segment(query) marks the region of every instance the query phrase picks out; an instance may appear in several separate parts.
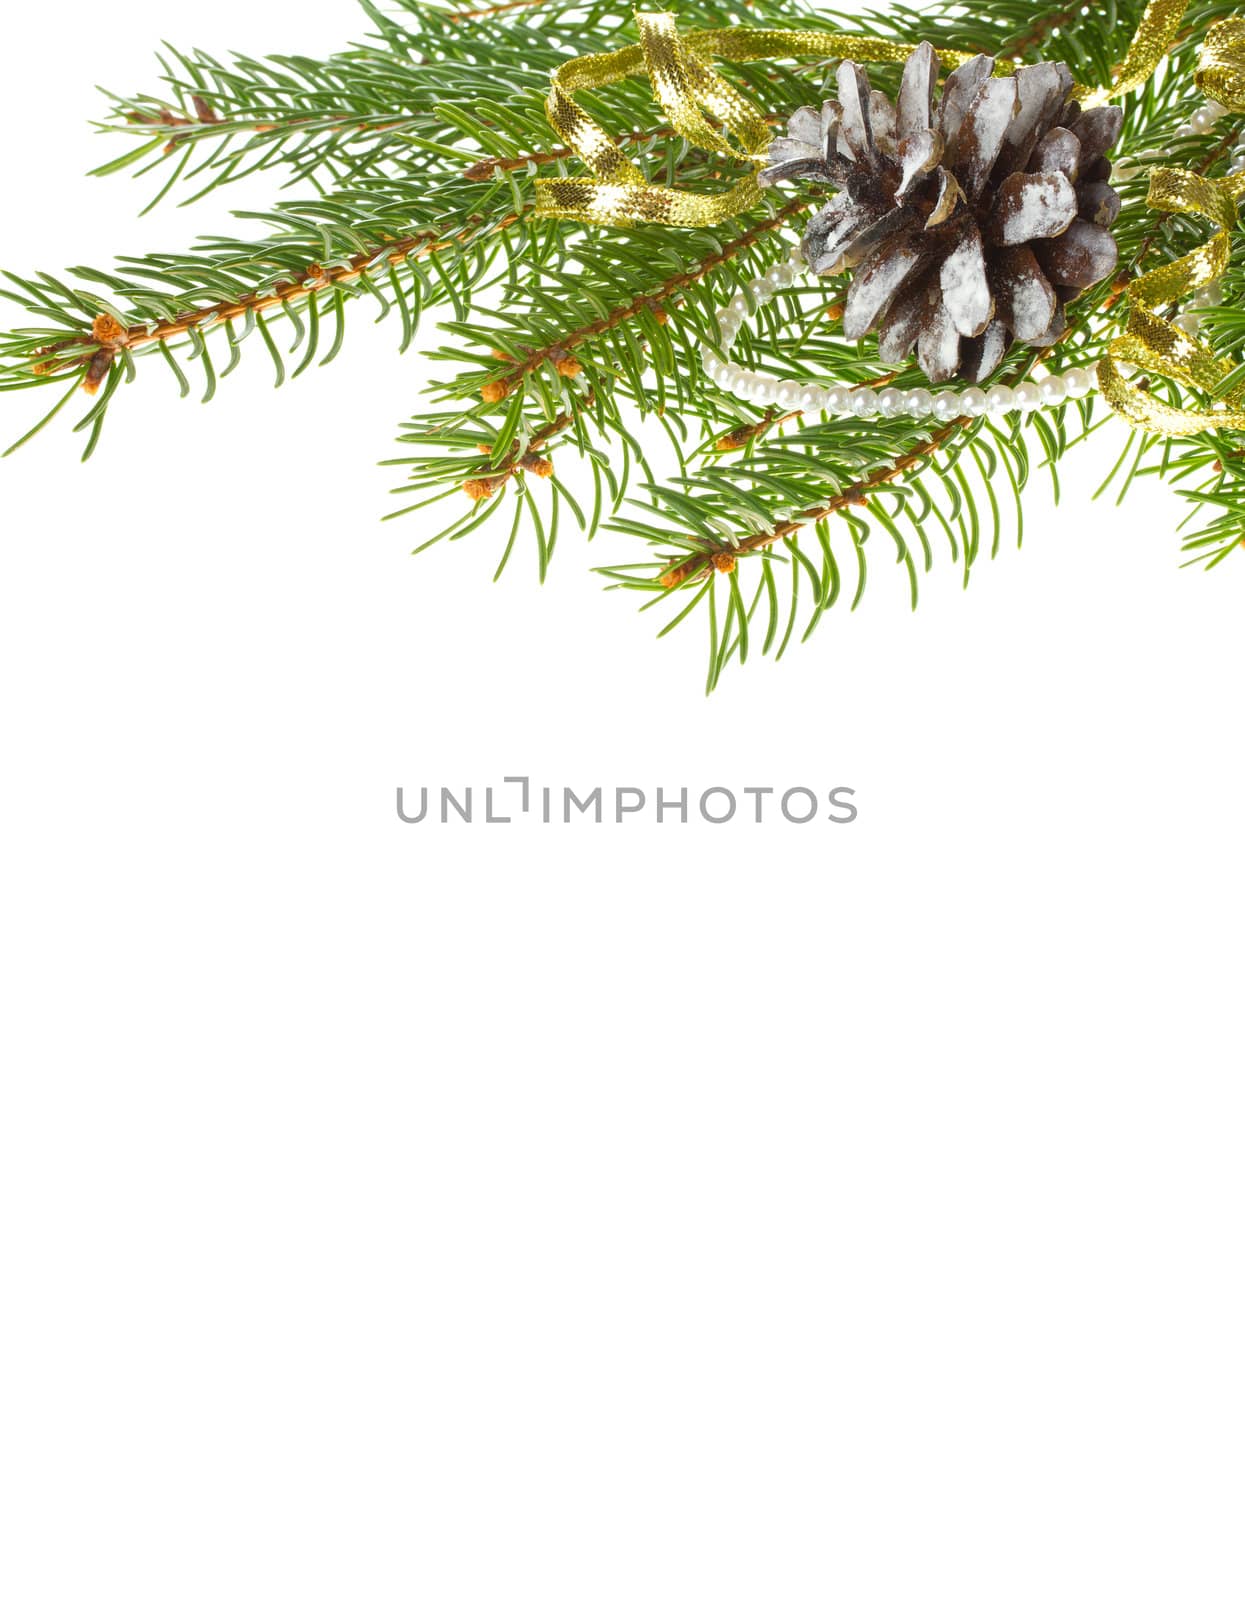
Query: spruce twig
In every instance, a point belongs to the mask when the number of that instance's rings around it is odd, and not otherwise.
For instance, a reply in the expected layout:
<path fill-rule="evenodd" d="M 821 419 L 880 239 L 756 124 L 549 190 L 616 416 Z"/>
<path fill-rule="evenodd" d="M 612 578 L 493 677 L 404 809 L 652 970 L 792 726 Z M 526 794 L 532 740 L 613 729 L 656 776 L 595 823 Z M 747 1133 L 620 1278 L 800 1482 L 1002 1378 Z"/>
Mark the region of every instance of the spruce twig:
<path fill-rule="evenodd" d="M 428 350 L 439 376 L 402 434 L 403 498 L 415 508 L 465 493 L 471 507 L 446 532 L 477 537 L 503 501 L 514 513 L 499 572 L 525 535 L 545 575 L 565 517 L 639 555 L 601 568 L 608 582 L 673 615 L 665 630 L 698 616 L 709 624 L 711 686 L 731 662 L 784 651 L 838 604 L 858 604 L 881 542 L 904 572 L 912 602 L 941 545 L 967 578 L 1016 529 L 1037 476 L 1055 485 L 1068 448 L 1099 433 L 1104 412 L 1094 399 L 1021 418 L 937 427 L 909 415 L 821 420 L 780 405 L 754 405 L 712 385 L 701 368 L 702 347 L 718 345 L 717 308 L 786 253 L 806 199 L 711 229 L 622 231 L 533 221 L 530 171 L 576 170 L 551 135 L 543 107 L 550 71 L 570 55 L 612 50 L 635 36 L 607 1 L 525 0 L 449 11 L 415 0 L 360 0 L 369 37 L 319 61 L 297 54 L 259 58 L 166 50 L 153 92 L 113 96 L 107 131 L 125 150 L 98 170 L 154 176 L 157 200 L 176 191 L 191 199 L 260 172 L 277 174 L 286 193 L 267 211 L 243 213 L 240 234 L 64 275 L 11 271 L 5 281 L 21 327 L 0 336 L 0 390 L 57 390 L 55 404 L 22 435 L 34 437 L 83 391 L 86 453 L 149 354 L 208 399 L 251 350 L 272 362 L 278 382 L 331 361 L 343 344 L 352 303 L 368 303 L 410 349 L 430 311 L 441 321 Z M 967 12 L 951 0 L 915 12 L 901 1 L 862 15 L 817 14 L 817 25 L 1030 59 L 1059 56 L 1081 82 L 1106 82 L 1136 29 L 1144 0 L 1094 10 L 1056 5 L 1036 16 L 1026 0 L 981 0 Z M 871 341 L 849 345 L 833 318 L 842 290 L 818 280 L 784 291 L 739 335 L 737 360 L 793 382 L 905 388 L 914 379 L 881 366 Z M 1234 440 L 1209 434 L 1125 452 L 1111 490 L 1159 477 L 1186 501 L 1188 559 L 1214 567 L 1245 540 L 1245 458 Z M 1196 51 L 1209 23 L 1234 13 L 1230 0 L 1193 0 L 1170 62 L 1129 102 L 1120 155 L 1158 148 L 1171 163 L 1217 175 L 1237 130 L 1175 139 L 1188 113 Z M 1115 230 L 1122 254 L 1116 279 L 1078 300 L 1070 336 L 1047 356 L 1049 371 L 1095 360 L 1123 325 L 1126 286 L 1140 269 L 1180 256 L 1205 234 L 1187 219 L 1156 219 L 1135 181 Z M 654 181 L 710 193 L 734 176 L 721 155 L 693 150 L 654 119 L 650 85 L 635 77 L 594 98 L 593 111 Z M 739 63 L 723 69 L 773 123 L 825 96 L 825 63 Z M 1221 356 L 1245 370 L 1245 251 L 1235 242 L 1222 306 L 1204 311 L 1204 330 Z M 678 13 L 683 29 L 728 27 L 736 15 L 722 0 L 687 0 Z M 758 28 L 791 26 L 790 0 L 754 0 L 747 21 Z M 675 455 L 672 475 L 658 473 L 650 445 L 660 432 Z M 1025 357 L 1014 355 L 998 376 L 1026 377 Z M 892 95 L 898 69 L 870 69 Z M 1162 379 L 1153 392 L 1179 401 Z"/>

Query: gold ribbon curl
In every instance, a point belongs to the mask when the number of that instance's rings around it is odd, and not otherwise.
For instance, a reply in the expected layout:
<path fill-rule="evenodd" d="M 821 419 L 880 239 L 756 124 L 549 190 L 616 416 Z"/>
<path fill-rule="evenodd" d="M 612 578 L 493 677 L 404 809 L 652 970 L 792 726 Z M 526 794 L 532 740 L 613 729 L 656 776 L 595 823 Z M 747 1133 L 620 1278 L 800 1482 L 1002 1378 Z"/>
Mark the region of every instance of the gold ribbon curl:
<path fill-rule="evenodd" d="M 1142 16 L 1124 59 L 1113 72 L 1110 84 L 1101 88 L 1075 91 L 1086 107 L 1102 105 L 1144 86 L 1175 43 L 1181 21 L 1190 0 L 1151 0 Z"/>
<path fill-rule="evenodd" d="M 1207 343 L 1167 322 L 1156 310 L 1180 301 L 1223 276 L 1229 264 L 1238 201 L 1245 196 L 1245 173 L 1214 179 L 1178 169 L 1160 168 L 1151 171 L 1148 206 L 1171 214 L 1200 216 L 1216 226 L 1212 237 L 1183 256 L 1135 279 L 1126 289 L 1129 313 L 1124 333 L 1113 341 L 1097 368 L 1104 400 L 1128 421 L 1170 438 L 1225 428 L 1245 429 L 1245 411 L 1230 403 L 1244 385 L 1237 383 L 1224 398 L 1205 408 L 1186 409 L 1166 404 L 1144 388 L 1129 382 L 1120 365 L 1128 362 L 1141 371 L 1208 391 L 1221 390 L 1237 367 L 1216 355 Z M 1245 18 L 1229 18 L 1209 28 L 1199 58 L 1196 81 L 1200 90 L 1238 115 L 1245 113 Z"/>
<path fill-rule="evenodd" d="M 607 87 L 631 76 L 647 75 L 674 132 L 697 148 L 761 166 L 772 136 L 762 116 L 711 64 L 713 60 L 747 62 L 808 56 L 902 65 L 917 42 L 812 29 L 762 29 L 735 27 L 677 32 L 673 14 L 638 12 L 640 43 L 611 52 L 575 58 L 554 70 L 545 109 L 555 133 L 592 173 L 591 179 L 556 178 L 537 181 L 536 217 L 622 226 L 646 223 L 677 227 L 712 226 L 753 208 L 762 196 L 753 171 L 725 191 L 707 196 L 649 182 L 604 129 L 575 101 L 577 92 Z M 1145 83 L 1171 46 L 1189 0 L 1150 0 L 1126 55 L 1108 87 L 1076 90 L 1085 106 L 1105 103 Z M 940 49 L 942 63 L 952 69 L 970 58 L 971 53 Z M 1000 59 L 997 70 L 1005 72 L 1013 63 Z M 701 114 L 701 106 L 715 118 L 716 127 Z"/>
<path fill-rule="evenodd" d="M 762 194 L 753 172 L 723 192 L 707 196 L 651 183 L 574 97 L 578 91 L 607 87 L 630 76 L 647 75 L 673 130 L 695 147 L 761 166 L 772 137 L 769 127 L 750 102 L 711 66 L 712 59 L 743 62 L 809 55 L 901 64 L 915 47 L 906 42 L 809 29 L 772 30 L 738 27 L 677 33 L 673 14 L 640 12 L 636 17 L 641 44 L 573 60 L 554 70 L 546 111 L 554 131 L 594 174 L 591 180 L 557 178 L 538 181 L 536 216 L 624 226 L 650 222 L 673 227 L 703 227 L 725 221 L 757 205 Z M 967 53 L 947 51 L 940 56 L 953 67 L 970 58 Z M 715 129 L 700 112 L 702 105 L 721 126 Z"/>
<path fill-rule="evenodd" d="M 1214 24 L 1208 29 L 1199 57 L 1195 78 L 1197 86 L 1207 98 L 1216 100 L 1236 113 L 1245 110 L 1245 17 L 1230 17 Z"/>
<path fill-rule="evenodd" d="M 683 228 L 713 226 L 753 208 L 762 196 L 754 170 L 720 193 L 704 195 L 652 183 L 576 100 L 577 92 L 608 87 L 630 76 L 647 75 L 674 132 L 694 147 L 760 167 L 772 138 L 762 115 L 711 65 L 713 60 L 746 62 L 810 56 L 901 65 L 916 46 L 912 41 L 810 29 L 725 28 L 679 32 L 670 13 L 637 13 L 640 44 L 569 61 L 554 71 L 546 109 L 553 130 L 593 175 L 588 179 L 556 178 L 537 181 L 536 217 L 625 226 L 646 223 Z M 1207 390 L 1221 389 L 1235 369 L 1200 340 L 1167 322 L 1155 312 L 1221 277 L 1228 266 L 1237 203 L 1245 194 L 1245 174 L 1215 180 L 1177 169 L 1152 171 L 1147 203 L 1158 211 L 1201 216 L 1216 225 L 1213 237 L 1181 258 L 1142 276 L 1128 287 L 1129 316 L 1125 330 L 1098 364 L 1100 386 L 1106 402 L 1132 423 L 1172 437 L 1221 428 L 1245 428 L 1245 412 L 1220 401 L 1207 410 L 1183 410 L 1166 404 L 1127 380 L 1119 363 Z M 1145 85 L 1174 45 L 1189 0 L 1150 0 L 1127 52 L 1108 85 L 1073 91 L 1086 107 L 1105 104 Z M 1211 25 L 1201 51 L 1195 80 L 1201 91 L 1237 114 L 1245 114 L 1245 18 L 1233 17 Z M 969 52 L 939 51 L 949 69 L 971 58 Z M 1015 63 L 1000 58 L 996 70 L 1004 73 Z"/>

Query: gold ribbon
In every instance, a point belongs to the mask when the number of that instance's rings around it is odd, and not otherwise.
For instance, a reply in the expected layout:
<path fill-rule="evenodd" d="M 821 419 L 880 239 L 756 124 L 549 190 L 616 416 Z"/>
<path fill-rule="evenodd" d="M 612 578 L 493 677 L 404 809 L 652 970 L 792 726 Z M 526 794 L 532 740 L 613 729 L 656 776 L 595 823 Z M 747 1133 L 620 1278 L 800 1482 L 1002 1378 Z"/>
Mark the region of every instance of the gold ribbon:
<path fill-rule="evenodd" d="M 1245 18 L 1232 17 L 1213 24 L 1208 30 L 1200 54 L 1195 79 L 1198 87 L 1206 96 L 1239 113 L 1245 110 Z"/>
<path fill-rule="evenodd" d="M 1113 72 L 1110 85 L 1077 93 L 1085 106 L 1102 105 L 1142 87 L 1150 78 L 1173 46 L 1189 0 L 1150 0 L 1122 62 Z"/>
<path fill-rule="evenodd" d="M 708 196 L 650 183 L 609 134 L 575 101 L 577 92 L 607 87 L 630 76 L 646 74 L 674 132 L 697 148 L 761 166 L 771 137 L 762 115 L 710 65 L 713 59 L 742 62 L 811 56 L 901 65 L 915 47 L 916 42 L 812 29 L 759 29 L 743 27 L 697 30 L 679 35 L 671 13 L 636 13 L 641 42 L 616 51 L 577 58 L 555 69 L 545 109 L 555 133 L 592 173 L 591 179 L 556 178 L 537 181 L 537 216 L 625 226 L 644 222 L 679 227 L 711 226 L 749 210 L 761 199 L 755 173 L 746 174 L 727 190 Z M 1150 0 L 1125 58 L 1106 88 L 1077 90 L 1085 105 L 1101 104 L 1145 84 L 1171 46 L 1189 0 Z M 939 51 L 943 63 L 952 68 L 971 58 L 969 52 Z M 717 128 L 701 114 L 701 106 L 717 120 Z M 1012 64 L 1001 60 L 998 71 Z"/>
<path fill-rule="evenodd" d="M 1245 194 L 1245 173 L 1214 179 L 1177 169 L 1161 168 L 1151 171 L 1148 205 L 1167 213 L 1201 216 L 1216 226 L 1211 238 L 1176 260 L 1143 275 L 1128 286 L 1129 315 L 1124 333 L 1114 341 L 1098 366 L 1099 383 L 1106 402 L 1130 422 L 1166 436 L 1184 436 L 1222 428 L 1245 429 L 1245 412 L 1229 403 L 1242 387 L 1240 382 L 1208 408 L 1185 409 L 1169 405 L 1126 379 L 1120 363 L 1208 391 L 1221 390 L 1236 370 L 1235 365 L 1215 355 L 1209 345 L 1156 315 L 1157 309 L 1180 302 L 1200 288 L 1221 278 L 1229 266 L 1232 231 L 1237 221 L 1237 203 Z M 1200 54 L 1196 78 L 1199 89 L 1238 114 L 1245 113 L 1245 19 L 1231 18 L 1210 27 Z"/>
<path fill-rule="evenodd" d="M 714 59 L 743 62 L 805 56 L 900 65 L 916 46 L 909 41 L 810 29 L 725 28 L 678 33 L 670 13 L 637 13 L 640 44 L 567 62 L 554 71 L 546 111 L 557 135 L 593 174 L 590 179 L 554 178 L 537 182 L 537 216 L 625 226 L 643 222 L 676 227 L 712 226 L 754 207 L 761 196 L 754 170 L 720 193 L 705 195 L 650 183 L 614 140 L 575 100 L 577 92 L 607 87 L 630 76 L 646 74 L 674 132 L 695 147 L 760 167 L 772 136 L 762 116 L 711 64 Z M 1126 379 L 1120 363 L 1210 391 L 1222 388 L 1236 369 L 1201 342 L 1155 313 L 1221 277 L 1228 266 L 1237 201 L 1245 195 L 1245 174 L 1214 180 L 1177 169 L 1153 170 L 1147 203 L 1162 212 L 1201 216 L 1215 225 L 1213 237 L 1178 260 L 1147 273 L 1128 286 L 1129 315 L 1125 330 L 1098 365 L 1103 398 L 1128 421 L 1166 435 L 1186 435 L 1214 428 L 1245 428 L 1245 413 L 1220 400 L 1207 409 L 1183 410 L 1166 404 Z M 1144 86 L 1172 47 L 1189 0 L 1150 0 L 1124 59 L 1106 86 L 1074 90 L 1085 106 L 1102 105 Z M 1245 114 L 1245 18 L 1233 17 L 1211 25 L 1201 51 L 1195 80 L 1203 92 L 1237 114 Z M 970 58 L 965 52 L 939 51 L 943 62 L 951 68 Z"/>
<path fill-rule="evenodd" d="M 678 33 L 670 13 L 636 13 L 641 43 L 612 52 L 578 58 L 554 70 L 546 108 L 553 130 L 593 173 L 593 180 L 558 178 L 537 181 L 537 217 L 568 218 L 590 223 L 622 225 L 650 222 L 679 227 L 704 227 L 729 219 L 757 205 L 762 193 L 752 172 L 725 191 L 706 196 L 651 183 L 574 97 L 578 91 L 606 87 L 634 75 L 646 74 L 673 130 L 697 148 L 761 166 L 772 135 L 762 116 L 710 64 L 713 59 L 744 62 L 809 55 L 901 64 L 915 47 L 907 42 L 810 29 L 770 30 L 738 27 Z M 970 58 L 965 52 L 941 52 L 942 59 L 953 67 Z M 722 125 L 715 129 L 700 112 L 702 105 Z"/>

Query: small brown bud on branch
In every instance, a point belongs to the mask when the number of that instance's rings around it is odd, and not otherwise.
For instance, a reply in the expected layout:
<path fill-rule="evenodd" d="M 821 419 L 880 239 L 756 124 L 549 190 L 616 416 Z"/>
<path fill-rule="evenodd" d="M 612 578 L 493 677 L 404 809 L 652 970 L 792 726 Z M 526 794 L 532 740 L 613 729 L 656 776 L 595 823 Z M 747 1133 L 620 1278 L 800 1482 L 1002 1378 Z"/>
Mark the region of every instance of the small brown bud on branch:
<path fill-rule="evenodd" d="M 99 314 L 92 323 L 92 336 L 99 345 L 123 345 L 127 340 L 127 331 L 111 314 Z"/>
<path fill-rule="evenodd" d="M 91 360 L 82 386 L 88 395 L 95 395 L 114 362 L 115 350 L 111 348 L 97 350 Z"/>

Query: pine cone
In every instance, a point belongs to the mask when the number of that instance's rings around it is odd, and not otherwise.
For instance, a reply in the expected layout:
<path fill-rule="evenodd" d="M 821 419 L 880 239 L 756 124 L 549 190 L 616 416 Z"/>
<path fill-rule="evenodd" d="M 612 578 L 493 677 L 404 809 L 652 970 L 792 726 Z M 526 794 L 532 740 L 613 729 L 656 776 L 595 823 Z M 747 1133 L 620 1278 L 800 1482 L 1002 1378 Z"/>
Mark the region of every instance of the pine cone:
<path fill-rule="evenodd" d="M 818 275 L 853 268 L 842 322 L 846 338 L 857 340 L 876 328 L 881 358 L 898 365 L 913 351 L 930 382 L 944 382 L 957 374 L 977 384 L 993 373 L 1014 341 L 1049 346 L 1066 330 L 1066 302 L 1115 271 L 1119 252 L 1109 230 L 1120 209 L 1106 155 L 1119 137 L 1123 113 L 1114 106 L 1083 111 L 1071 95 L 1073 76 L 1064 64 L 1042 63 L 994 78 L 994 58 L 979 54 L 949 74 L 937 103 L 938 56 L 923 42 L 905 63 L 897 105 L 874 89 L 861 66 L 845 59 L 837 70 L 838 99 L 793 113 L 786 138 L 775 138 L 758 180 L 764 185 L 794 180 L 832 186 L 840 192 L 810 221 L 803 242 L 804 257 Z"/>

